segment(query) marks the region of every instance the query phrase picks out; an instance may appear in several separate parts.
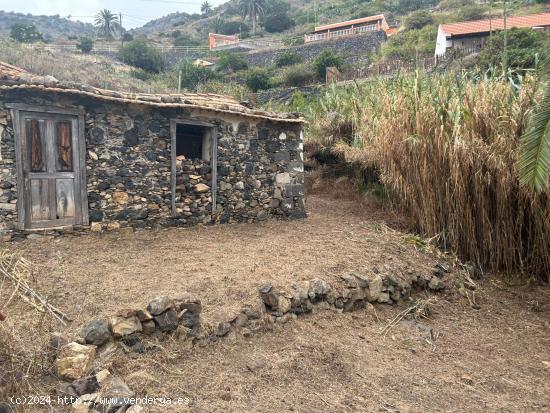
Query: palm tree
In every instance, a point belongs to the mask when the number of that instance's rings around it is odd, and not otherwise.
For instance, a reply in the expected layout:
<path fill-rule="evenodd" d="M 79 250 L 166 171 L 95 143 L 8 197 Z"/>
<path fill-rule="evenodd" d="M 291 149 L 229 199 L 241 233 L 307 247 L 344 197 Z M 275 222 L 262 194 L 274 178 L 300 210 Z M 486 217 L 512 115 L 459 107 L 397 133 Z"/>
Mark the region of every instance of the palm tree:
<path fill-rule="evenodd" d="M 522 145 L 519 162 L 519 175 L 521 184 L 537 192 L 543 192 L 548 186 L 550 179 L 550 58 L 547 57 L 541 64 L 540 68 L 541 74 L 543 92 L 543 96 L 542 100 L 531 116 L 527 130 L 522 139 Z"/>
<path fill-rule="evenodd" d="M 266 6 L 266 0 L 241 0 L 240 7 L 243 19 L 250 18 L 252 22 L 252 34 L 256 34 L 257 20 L 264 14 Z"/>
<path fill-rule="evenodd" d="M 213 10 L 212 5 L 207 1 L 205 1 L 201 6 L 201 12 L 205 15 L 209 15 Z"/>
<path fill-rule="evenodd" d="M 95 25 L 98 30 L 99 35 L 104 37 L 107 39 L 113 39 L 114 35 L 118 30 L 120 26 L 117 20 L 117 16 L 108 9 L 103 9 L 96 15 L 95 20 Z"/>

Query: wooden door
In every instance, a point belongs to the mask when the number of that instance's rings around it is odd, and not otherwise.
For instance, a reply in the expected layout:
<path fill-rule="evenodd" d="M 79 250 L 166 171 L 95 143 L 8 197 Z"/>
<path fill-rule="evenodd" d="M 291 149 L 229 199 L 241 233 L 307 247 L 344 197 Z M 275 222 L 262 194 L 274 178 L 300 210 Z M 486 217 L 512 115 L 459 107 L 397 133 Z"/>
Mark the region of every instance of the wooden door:
<path fill-rule="evenodd" d="M 79 120 L 77 116 L 47 113 L 28 112 L 20 111 L 19 116 L 19 148 L 23 179 L 23 204 L 20 210 L 23 214 L 23 225 L 25 229 L 37 229 L 68 226 L 87 223 L 87 217 L 83 216 L 83 202 L 87 202 L 83 197 L 81 179 L 85 172 L 79 156 L 83 142 L 79 142 Z"/>

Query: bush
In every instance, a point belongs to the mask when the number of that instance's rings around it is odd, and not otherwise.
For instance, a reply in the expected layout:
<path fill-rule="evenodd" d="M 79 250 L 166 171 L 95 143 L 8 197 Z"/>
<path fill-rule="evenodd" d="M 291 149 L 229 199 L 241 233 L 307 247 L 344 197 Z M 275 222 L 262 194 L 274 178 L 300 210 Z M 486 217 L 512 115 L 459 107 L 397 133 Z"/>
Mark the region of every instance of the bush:
<path fill-rule="evenodd" d="M 510 68 L 517 69 L 529 69 L 535 67 L 537 56 L 542 57 L 548 49 L 550 39 L 550 35 L 546 32 L 529 29 L 522 29 L 514 28 L 508 31 L 508 64 Z M 478 65 L 483 69 L 488 69 L 492 67 L 501 67 L 503 58 L 504 44 L 504 31 L 493 34 L 492 44 L 488 41 L 487 45 L 480 53 L 478 59 Z"/>
<path fill-rule="evenodd" d="M 246 86 L 254 92 L 261 90 L 265 90 L 271 88 L 271 82 L 270 78 L 269 73 L 266 69 L 260 68 L 254 68 L 249 70 L 246 74 L 245 81 Z"/>
<path fill-rule="evenodd" d="M 182 60 L 178 65 L 176 69 L 177 71 L 181 71 L 181 87 L 189 90 L 196 91 L 197 87 L 201 84 L 207 83 L 209 81 L 216 79 L 216 75 L 211 69 L 204 67 L 194 65 L 191 60 Z"/>
<path fill-rule="evenodd" d="M 413 60 L 418 52 L 418 54 L 433 54 L 435 50 L 435 46 L 437 34 L 437 27 L 433 25 L 429 25 L 419 30 L 410 30 L 399 33 L 391 37 L 382 47 L 382 51 L 381 53 L 384 58 L 390 59 Z"/>
<path fill-rule="evenodd" d="M 283 75 L 283 81 L 286 86 L 295 87 L 303 86 L 311 82 L 312 79 L 311 70 L 307 65 L 297 65 L 287 69 Z"/>
<path fill-rule="evenodd" d="M 248 64 L 244 58 L 243 55 L 228 51 L 219 53 L 219 59 L 217 63 L 217 67 L 219 71 L 229 71 L 236 72 L 236 71 L 248 69 Z"/>
<path fill-rule="evenodd" d="M 190 36 L 186 34 L 180 34 L 180 35 L 174 38 L 173 43 L 174 46 L 199 46 L 200 42 Z"/>
<path fill-rule="evenodd" d="M 43 40 L 43 36 L 36 28 L 35 24 L 19 23 L 14 23 L 10 28 L 10 37 L 15 40 L 22 43 L 31 43 Z"/>
<path fill-rule="evenodd" d="M 411 14 L 405 19 L 405 25 L 407 29 L 420 29 L 428 25 L 432 25 L 434 22 L 433 18 L 431 14 L 425 11 L 419 11 Z"/>
<path fill-rule="evenodd" d="M 470 5 L 462 8 L 458 11 L 457 16 L 457 21 L 468 21 L 481 20 L 485 18 L 485 13 L 488 9 L 486 7 L 479 5 Z"/>
<path fill-rule="evenodd" d="M 303 59 L 299 54 L 292 50 L 288 50 L 279 55 L 275 60 L 275 64 L 277 67 L 281 67 L 294 65 L 302 62 Z"/>
<path fill-rule="evenodd" d="M 93 48 L 94 42 L 93 44 L 93 40 L 87 37 L 81 37 L 79 41 L 80 42 L 76 44 L 76 48 L 81 51 L 81 52 L 86 54 L 91 52 Z"/>
<path fill-rule="evenodd" d="M 152 78 L 153 74 L 142 69 L 136 68 L 138 69 L 133 69 L 130 71 L 130 75 L 135 78 L 144 81 L 148 81 Z"/>
<path fill-rule="evenodd" d="M 124 63 L 137 67 L 149 72 L 158 73 L 163 70 L 164 65 L 160 53 L 149 45 L 144 40 L 138 39 L 130 42 L 121 49 L 120 56 Z"/>
<path fill-rule="evenodd" d="M 134 39 L 133 35 L 127 32 L 125 32 L 122 36 L 122 41 L 126 42 L 130 42 L 134 40 Z"/>
<path fill-rule="evenodd" d="M 340 70 L 343 68 L 343 60 L 339 55 L 334 52 L 329 50 L 325 50 L 316 57 L 313 64 L 314 69 L 316 74 L 319 79 L 325 79 L 326 75 L 326 69 L 329 67 L 335 67 Z"/>

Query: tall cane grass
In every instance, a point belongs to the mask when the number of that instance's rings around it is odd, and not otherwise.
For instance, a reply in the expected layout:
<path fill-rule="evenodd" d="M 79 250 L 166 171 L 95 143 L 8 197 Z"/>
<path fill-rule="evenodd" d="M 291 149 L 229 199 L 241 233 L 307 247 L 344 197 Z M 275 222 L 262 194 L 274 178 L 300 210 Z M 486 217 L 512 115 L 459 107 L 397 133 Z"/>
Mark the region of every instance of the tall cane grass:
<path fill-rule="evenodd" d="M 408 211 L 422 232 L 430 236 L 438 235 L 444 247 L 454 249 L 459 255 L 489 269 L 500 270 L 550 281 L 550 203 L 548 190 L 536 194 L 521 186 L 518 178 L 517 163 L 521 137 L 525 131 L 530 108 L 541 99 L 534 77 L 513 80 L 465 76 L 457 73 L 437 76 L 412 75 L 390 80 L 379 80 L 359 85 L 329 89 L 312 111 L 312 121 L 308 136 L 331 148 L 347 161 L 360 162 L 379 167 L 383 182 L 394 199 Z"/>

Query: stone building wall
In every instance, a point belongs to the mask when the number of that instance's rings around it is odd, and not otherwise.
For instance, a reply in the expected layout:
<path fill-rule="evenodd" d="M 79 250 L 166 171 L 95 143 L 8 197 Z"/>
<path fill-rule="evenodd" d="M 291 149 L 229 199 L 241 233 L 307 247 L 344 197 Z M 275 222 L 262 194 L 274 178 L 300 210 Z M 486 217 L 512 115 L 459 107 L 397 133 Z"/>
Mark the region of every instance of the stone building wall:
<path fill-rule="evenodd" d="M 218 114 L 177 109 L 154 108 L 147 105 L 110 103 L 74 96 L 11 91 L 0 97 L 0 128 L 2 159 L 0 163 L 0 234 L 13 234 L 17 224 L 16 207 L 17 197 L 13 127 L 9 113 L 4 106 L 5 102 L 56 106 L 64 108 L 83 108 L 85 112 L 86 160 L 87 188 L 90 222 L 94 230 L 113 230 L 121 227 L 152 228 L 163 226 L 186 226 L 198 224 L 252 221 L 264 219 L 271 215 L 283 217 L 304 217 L 303 192 L 302 138 L 299 125 L 269 122 L 257 123 L 243 117 L 222 117 Z M 177 161 L 176 198 L 177 217 L 172 217 L 171 204 L 171 150 L 170 119 L 178 118 L 203 121 L 215 124 L 218 130 L 218 185 L 216 214 L 212 215 L 211 171 L 210 162 L 194 161 Z"/>

